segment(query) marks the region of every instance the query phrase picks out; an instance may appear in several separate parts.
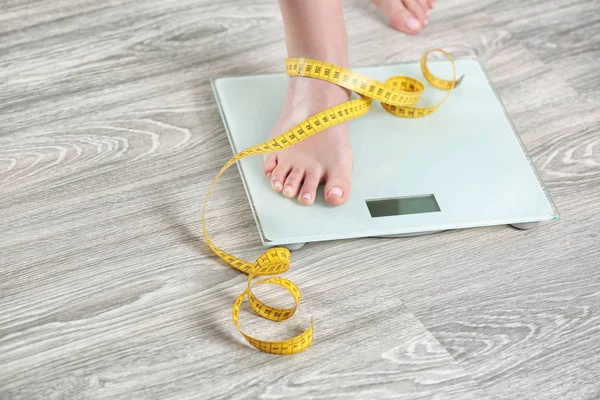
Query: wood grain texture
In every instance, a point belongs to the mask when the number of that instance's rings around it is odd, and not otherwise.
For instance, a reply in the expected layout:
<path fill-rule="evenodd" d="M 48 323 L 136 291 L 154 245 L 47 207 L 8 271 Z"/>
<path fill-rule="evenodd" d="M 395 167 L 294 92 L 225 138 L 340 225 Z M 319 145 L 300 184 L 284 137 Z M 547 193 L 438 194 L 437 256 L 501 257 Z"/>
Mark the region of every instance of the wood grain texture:
<path fill-rule="evenodd" d="M 309 351 L 292 357 L 274 357 L 251 350 L 235 331 L 229 315 L 233 301 L 244 286 L 245 277 L 223 266 L 207 250 L 201 237 L 200 208 L 210 181 L 231 153 L 210 87 L 211 76 L 281 71 L 285 54 L 281 17 L 275 2 L 264 0 L 209 2 L 205 0 L 157 1 L 15 0 L 2 3 L 0 18 L 0 249 L 0 399 L 334 399 L 594 399 L 600 397 L 600 206 L 600 176 L 597 53 L 597 2 L 583 0 L 518 2 L 464 0 L 438 3 L 425 32 L 410 38 L 389 29 L 369 1 L 357 0 L 345 2 L 353 65 L 371 65 L 418 59 L 426 48 L 441 47 L 458 56 L 476 56 L 484 64 L 560 211 L 562 219 L 527 232 L 501 227 L 464 230 L 401 240 L 364 239 L 313 244 L 293 254 L 291 271 L 287 274 L 304 292 L 299 314 L 288 324 L 274 326 L 245 313 L 242 326 L 250 332 L 268 339 L 296 333 L 315 318 L 315 342 Z M 214 241 L 232 253 L 251 259 L 262 251 L 238 173 L 233 169 L 220 179 L 209 210 L 209 225 Z M 290 300 L 276 293 L 265 293 L 280 301 Z M 381 264 L 382 251 L 393 262 Z"/>
<path fill-rule="evenodd" d="M 542 61 L 552 66 L 555 71 L 559 72 L 566 82 L 583 95 L 597 97 L 600 93 L 600 73 L 595 66 L 595 62 L 600 56 L 600 48 L 598 44 L 600 40 L 600 4 L 596 1 L 571 0 L 558 2 L 544 1 L 525 2 L 511 1 L 495 1 L 489 8 L 491 17 L 507 28 L 533 53 Z"/>

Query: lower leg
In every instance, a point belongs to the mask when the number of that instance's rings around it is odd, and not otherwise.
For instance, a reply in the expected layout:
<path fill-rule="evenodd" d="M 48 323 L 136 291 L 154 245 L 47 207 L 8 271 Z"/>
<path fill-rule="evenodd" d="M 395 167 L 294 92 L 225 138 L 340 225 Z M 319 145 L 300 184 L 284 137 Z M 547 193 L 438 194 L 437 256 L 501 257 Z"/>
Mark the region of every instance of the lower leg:
<path fill-rule="evenodd" d="M 294 0 L 278 0 L 283 18 L 288 57 L 304 57 L 317 59 L 327 62 L 346 65 L 348 61 L 347 41 L 347 34 L 344 20 L 341 0 L 304 0 L 300 1 Z"/>

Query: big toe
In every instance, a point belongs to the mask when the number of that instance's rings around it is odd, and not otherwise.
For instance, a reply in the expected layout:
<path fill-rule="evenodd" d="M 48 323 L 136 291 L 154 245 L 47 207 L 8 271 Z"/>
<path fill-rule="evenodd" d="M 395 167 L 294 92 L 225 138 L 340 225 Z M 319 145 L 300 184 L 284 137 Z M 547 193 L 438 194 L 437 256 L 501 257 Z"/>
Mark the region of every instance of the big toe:
<path fill-rule="evenodd" d="M 324 189 L 324 197 L 326 202 L 331 205 L 336 206 L 342 205 L 349 199 L 351 190 L 350 175 L 349 171 L 338 169 L 327 174 L 327 178 Z"/>
<path fill-rule="evenodd" d="M 395 29 L 408 34 L 415 34 L 420 32 L 424 25 L 420 21 L 417 15 L 410 11 L 403 1 L 392 1 L 378 0 L 374 2 L 382 11 L 391 26 Z"/>

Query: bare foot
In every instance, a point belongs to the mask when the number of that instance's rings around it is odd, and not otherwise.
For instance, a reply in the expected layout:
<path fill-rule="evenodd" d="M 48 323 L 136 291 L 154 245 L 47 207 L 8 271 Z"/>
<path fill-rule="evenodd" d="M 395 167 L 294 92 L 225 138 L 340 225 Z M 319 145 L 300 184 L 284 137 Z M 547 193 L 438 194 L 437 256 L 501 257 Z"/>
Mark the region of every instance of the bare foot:
<path fill-rule="evenodd" d="M 318 184 L 324 183 L 324 197 L 327 203 L 338 206 L 346 202 L 350 196 L 350 183 L 353 161 L 347 122 L 329 128 L 295 145 L 265 156 L 264 166 L 265 172 L 270 179 L 273 189 L 290 198 L 296 197 L 301 204 L 310 205 L 315 201 Z M 309 117 L 332 106 L 348 101 L 350 95 L 348 91 L 332 83 L 304 77 L 290 77 L 286 99 L 282 113 L 272 132 L 270 137 L 277 136 Z"/>
<path fill-rule="evenodd" d="M 395 29 L 411 35 L 419 33 L 429 22 L 429 17 L 431 9 L 435 6 L 435 0 L 371 0 L 377 7 L 381 9 L 389 24 Z"/>

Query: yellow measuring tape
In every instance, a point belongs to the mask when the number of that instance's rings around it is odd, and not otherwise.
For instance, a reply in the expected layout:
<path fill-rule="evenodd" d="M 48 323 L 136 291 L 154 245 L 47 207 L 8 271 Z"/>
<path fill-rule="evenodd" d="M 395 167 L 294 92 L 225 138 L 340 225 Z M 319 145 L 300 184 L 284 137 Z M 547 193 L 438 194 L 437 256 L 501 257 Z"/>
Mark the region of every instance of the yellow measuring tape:
<path fill-rule="evenodd" d="M 290 264 L 290 251 L 285 248 L 273 248 L 266 251 L 253 262 L 248 262 L 231 255 L 215 246 L 209 238 L 205 222 L 205 214 L 209 196 L 220 176 L 231 166 L 241 159 L 253 155 L 271 153 L 293 145 L 332 126 L 360 117 L 368 112 L 373 100 L 378 100 L 387 111 L 397 116 L 407 118 L 416 118 L 428 116 L 437 110 L 463 78 L 456 80 L 456 69 L 452 56 L 440 49 L 432 49 L 423 54 L 420 63 L 423 76 L 432 86 L 449 92 L 436 106 L 418 108 L 413 106 L 419 101 L 425 86 L 418 80 L 404 76 L 395 76 L 382 83 L 345 68 L 316 60 L 305 58 L 286 58 L 286 68 L 288 76 L 300 76 L 324 80 L 358 93 L 361 97 L 329 108 L 310 117 L 282 134 L 263 143 L 249 148 L 239 153 L 229 160 L 215 177 L 206 195 L 202 212 L 202 225 L 205 240 L 212 251 L 230 266 L 248 275 L 247 287 L 238 297 L 233 306 L 232 318 L 238 330 L 252 346 L 264 352 L 275 354 L 294 354 L 303 351 L 313 342 L 313 323 L 300 335 L 281 341 L 265 341 L 254 338 L 243 332 L 239 323 L 239 313 L 241 305 L 247 296 L 251 306 L 260 316 L 273 321 L 281 321 L 289 319 L 295 314 L 301 298 L 300 290 L 292 281 L 279 277 L 267 278 L 254 282 L 255 277 L 278 275 L 288 271 Z M 263 284 L 277 285 L 286 289 L 292 296 L 296 305 L 291 308 L 276 308 L 262 302 L 253 294 L 252 289 Z M 431 52 L 441 52 L 450 60 L 453 72 L 453 80 L 440 79 L 432 74 L 427 67 L 427 58 Z"/>

